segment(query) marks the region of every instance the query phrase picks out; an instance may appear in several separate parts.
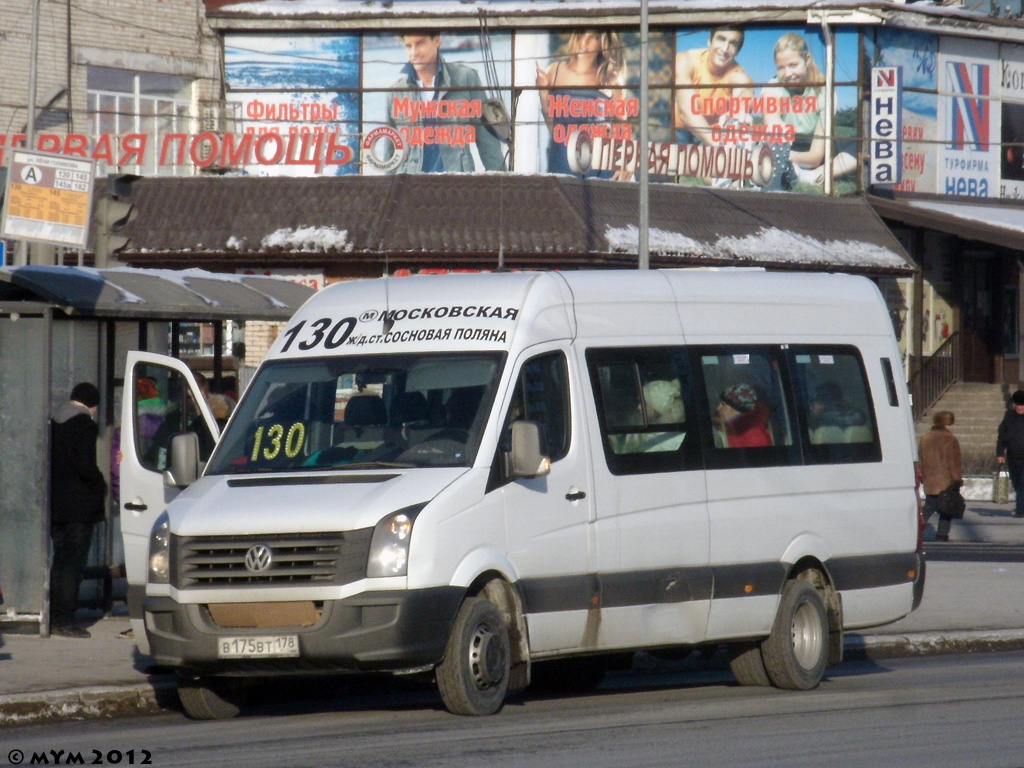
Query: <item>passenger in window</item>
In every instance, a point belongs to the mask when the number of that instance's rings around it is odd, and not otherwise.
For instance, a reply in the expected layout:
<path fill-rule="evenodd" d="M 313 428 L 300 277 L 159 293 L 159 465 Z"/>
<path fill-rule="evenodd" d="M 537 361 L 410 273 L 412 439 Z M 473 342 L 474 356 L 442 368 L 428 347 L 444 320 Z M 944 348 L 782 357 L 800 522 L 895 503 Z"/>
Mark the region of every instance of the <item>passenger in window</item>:
<path fill-rule="evenodd" d="M 722 447 L 736 448 L 745 447 L 764 447 L 773 445 L 770 424 L 770 415 L 768 407 L 759 397 L 755 389 L 750 384 L 740 383 L 722 390 L 714 419 L 716 432 L 716 443 Z"/>
<path fill-rule="evenodd" d="M 858 434 L 864 430 L 851 429 L 865 427 L 868 419 L 863 412 L 851 406 L 845 399 L 840 385 L 835 382 L 826 382 L 816 388 L 809 404 L 808 421 L 811 443 L 818 444 L 871 441 L 872 435 Z"/>
<path fill-rule="evenodd" d="M 678 380 L 655 380 L 647 383 L 643 386 L 644 400 L 648 424 L 677 424 L 685 421 L 685 409 Z"/>
<path fill-rule="evenodd" d="M 685 408 L 678 380 L 652 380 L 643 385 L 644 408 L 648 425 L 672 424 L 677 425 L 685 421 Z M 656 453 L 677 450 L 685 438 L 685 432 L 672 431 L 670 432 L 652 432 L 624 436 L 628 438 L 635 438 L 635 445 L 627 445 L 628 452 Z"/>

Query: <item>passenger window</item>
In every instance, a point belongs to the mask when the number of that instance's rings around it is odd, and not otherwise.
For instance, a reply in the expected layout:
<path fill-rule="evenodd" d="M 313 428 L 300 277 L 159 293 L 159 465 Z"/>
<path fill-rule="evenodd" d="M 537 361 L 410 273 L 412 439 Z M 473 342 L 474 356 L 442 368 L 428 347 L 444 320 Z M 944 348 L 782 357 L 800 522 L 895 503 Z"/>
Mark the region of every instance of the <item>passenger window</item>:
<path fill-rule="evenodd" d="M 512 422 L 520 420 L 534 421 L 540 424 L 547 454 L 553 462 L 565 457 L 568 452 L 570 430 L 569 391 L 566 361 L 562 353 L 552 353 L 532 359 L 523 365 L 513 393 L 512 401 L 505 423 L 506 435 Z"/>
<path fill-rule="evenodd" d="M 764 347 L 729 347 L 716 349 L 703 349 L 698 351 L 707 397 L 706 409 L 712 426 L 712 442 L 716 454 L 734 453 L 744 455 L 725 459 L 725 466 L 746 465 L 755 466 L 795 462 L 786 451 L 765 451 L 761 449 L 786 448 L 794 445 L 788 394 L 782 373 L 783 366 L 779 349 Z"/>
<path fill-rule="evenodd" d="M 607 465 L 613 474 L 639 474 L 700 468 L 701 462 L 698 435 L 691 421 L 693 409 L 692 385 L 685 353 L 682 348 L 641 348 L 637 349 L 592 349 L 587 351 L 588 366 L 595 395 Z"/>
<path fill-rule="evenodd" d="M 798 399 L 798 405 L 807 446 L 807 463 L 843 463 L 881 460 L 881 456 L 870 392 L 861 359 L 857 350 L 851 347 L 794 347 L 791 352 Z"/>

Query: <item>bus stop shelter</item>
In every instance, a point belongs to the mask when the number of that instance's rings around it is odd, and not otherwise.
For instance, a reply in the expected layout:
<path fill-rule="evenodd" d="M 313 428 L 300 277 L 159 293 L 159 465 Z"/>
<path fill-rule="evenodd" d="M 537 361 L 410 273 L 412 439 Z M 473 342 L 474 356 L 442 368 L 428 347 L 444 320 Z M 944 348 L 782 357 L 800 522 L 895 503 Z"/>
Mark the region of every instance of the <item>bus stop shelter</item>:
<path fill-rule="evenodd" d="M 118 418 L 124 367 L 128 350 L 147 350 L 179 356 L 179 326 L 183 323 L 212 323 L 219 343 L 224 322 L 253 320 L 286 321 L 313 292 L 309 287 L 272 277 L 213 273 L 201 270 L 109 269 L 30 266 L 0 269 L 0 584 L 6 602 L 0 610 L 0 622 L 48 627 L 49 543 L 49 418 L 54 409 L 67 399 L 75 382 L 94 381 L 102 392 L 98 416 L 101 438 L 96 455 L 101 469 L 110 478 L 110 443 Z M 116 503 L 111 499 L 105 526 L 97 526 L 83 596 L 89 591 L 96 606 L 110 608 L 118 527 Z M 213 363 L 214 379 L 220 377 L 222 344 L 216 343 Z"/>

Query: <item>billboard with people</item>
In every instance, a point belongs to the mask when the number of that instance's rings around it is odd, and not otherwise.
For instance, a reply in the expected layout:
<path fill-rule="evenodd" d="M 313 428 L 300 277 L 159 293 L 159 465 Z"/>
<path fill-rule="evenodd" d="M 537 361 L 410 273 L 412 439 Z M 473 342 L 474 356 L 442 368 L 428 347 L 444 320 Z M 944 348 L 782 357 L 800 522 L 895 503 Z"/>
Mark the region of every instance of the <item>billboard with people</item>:
<path fill-rule="evenodd" d="M 1019 198 L 1024 196 L 1024 46 L 963 39 L 904 29 L 752 24 L 651 29 L 647 42 L 648 103 L 641 105 L 639 30 L 604 26 L 514 30 L 405 28 L 396 33 L 328 32 L 229 32 L 224 35 L 225 107 L 217 123 L 204 122 L 194 134 L 38 137 L 48 151 L 80 154 L 91 147 L 96 159 L 130 167 L 134 158 L 155 151 L 162 165 L 195 165 L 197 169 L 263 175 L 334 175 L 422 173 L 550 173 L 624 181 L 636 180 L 640 161 L 645 158 L 654 182 L 843 195 L 889 179 L 895 191 Z M 885 151 L 893 153 L 889 175 L 863 173 L 880 138 L 870 120 L 872 73 L 880 73 L 897 87 L 898 135 L 890 129 Z M 648 120 L 649 152 L 639 152 L 641 115 Z"/>

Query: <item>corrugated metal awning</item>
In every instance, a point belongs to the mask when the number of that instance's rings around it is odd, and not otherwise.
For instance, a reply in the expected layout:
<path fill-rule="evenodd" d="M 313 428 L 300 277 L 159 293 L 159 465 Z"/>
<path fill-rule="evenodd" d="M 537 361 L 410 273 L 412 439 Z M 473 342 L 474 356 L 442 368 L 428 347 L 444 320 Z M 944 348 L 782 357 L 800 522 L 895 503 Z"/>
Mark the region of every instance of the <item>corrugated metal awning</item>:
<path fill-rule="evenodd" d="M 182 271 L 126 268 L 102 269 L 55 266 L 27 266 L 0 269 L 0 302 L 8 309 L 20 302 L 50 304 L 70 315 L 81 317 L 197 321 L 228 320 L 287 320 L 312 293 L 313 289 L 278 278 L 248 275 L 221 274 L 195 269 Z"/>
<path fill-rule="evenodd" d="M 339 277 L 364 276 L 402 268 L 525 268 L 630 267 L 636 264 L 639 187 L 636 183 L 578 179 L 573 177 L 502 174 L 410 174 L 385 177 L 159 177 L 139 179 L 131 188 L 138 215 L 128 228 L 130 243 L 118 258 L 136 266 L 240 270 L 258 263 L 262 268 L 319 269 Z M 662 183 L 649 185 L 650 266 L 756 265 L 772 269 L 842 271 L 874 275 L 911 274 L 917 267 L 865 199 L 743 191 Z"/>
<path fill-rule="evenodd" d="M 975 240 L 993 245 L 1024 251 L 1024 207 L 1019 200 L 1003 200 L 985 199 L 974 202 L 916 199 L 894 199 L 869 195 L 868 200 L 880 217 L 913 226 L 924 227 L 960 237 L 965 240 Z"/>

